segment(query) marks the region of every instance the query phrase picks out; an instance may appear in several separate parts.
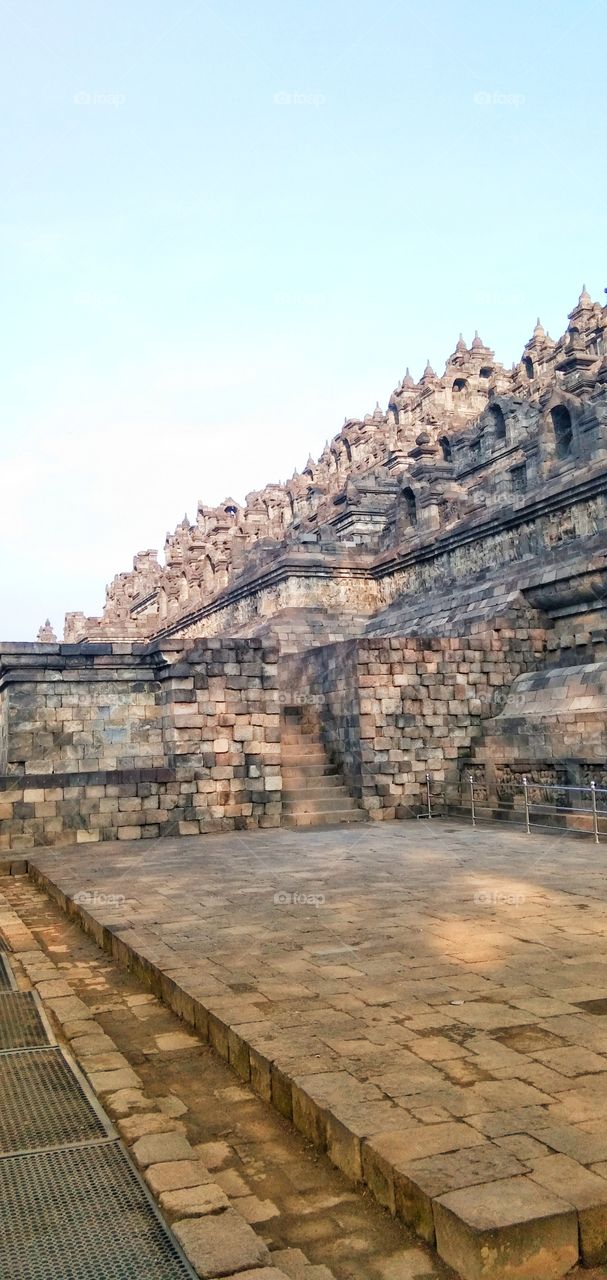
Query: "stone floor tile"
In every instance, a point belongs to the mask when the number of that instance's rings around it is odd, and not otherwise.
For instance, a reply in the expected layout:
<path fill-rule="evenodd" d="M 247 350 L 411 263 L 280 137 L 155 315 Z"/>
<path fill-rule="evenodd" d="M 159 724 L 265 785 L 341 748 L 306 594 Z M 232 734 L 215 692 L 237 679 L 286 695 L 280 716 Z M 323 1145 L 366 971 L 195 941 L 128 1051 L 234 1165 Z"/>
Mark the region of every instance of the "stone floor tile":
<path fill-rule="evenodd" d="M 467 1051 L 460 1045 L 444 1037 L 438 1036 L 418 1036 L 410 1045 L 412 1052 L 430 1063 L 436 1063 L 450 1059 L 466 1057 Z"/>
<path fill-rule="evenodd" d="M 528 1166 L 522 1163 L 513 1155 L 501 1149 L 493 1143 L 486 1143 L 481 1146 L 464 1150 L 459 1150 L 411 1161 L 406 1170 L 408 1178 L 423 1187 L 427 1194 L 433 1197 L 444 1194 L 448 1191 L 523 1174 L 528 1171 Z"/>
<path fill-rule="evenodd" d="M 437 1249 L 441 1257 L 465 1280 L 518 1280 L 528 1276 L 543 1280 L 559 1280 L 578 1260 L 578 1228 L 576 1211 L 571 1204 L 541 1187 L 525 1175 L 451 1192 L 437 1199 L 434 1204 Z"/>
<path fill-rule="evenodd" d="M 301 1280 L 304 1272 L 308 1264 L 308 1258 L 302 1250 L 291 1248 L 277 1250 L 271 1254 L 272 1262 L 286 1273 L 291 1280 Z"/>
<path fill-rule="evenodd" d="M 115 1047 L 111 1038 L 103 1034 L 99 1033 L 73 1037 L 70 1041 L 72 1050 L 79 1058 L 87 1058 L 103 1052 L 113 1052 Z"/>
<path fill-rule="evenodd" d="M 238 1273 L 238 1280 L 290 1280 L 286 1273 L 273 1266 L 257 1268 Z M 214 1280 L 219 1280 L 219 1278 L 214 1278 Z"/>
<path fill-rule="evenodd" d="M 595 1266 L 607 1261 L 607 1182 L 595 1172 L 590 1171 L 569 1157 L 555 1154 L 536 1159 L 530 1171 L 530 1177 L 544 1187 L 572 1203 L 578 1211 L 581 1256 L 585 1266 Z"/>
<path fill-rule="evenodd" d="M 208 1183 L 212 1180 L 210 1174 L 200 1160 L 184 1160 L 168 1161 L 148 1166 L 145 1171 L 145 1179 L 154 1194 L 159 1195 L 165 1191 L 175 1190 L 194 1187 Z"/>
<path fill-rule="evenodd" d="M 36 989 L 41 999 L 46 1001 L 50 998 L 65 997 L 71 997 L 73 993 L 72 989 L 68 983 L 62 980 L 50 979 L 51 980 L 35 981 Z"/>
<path fill-rule="evenodd" d="M 160 1111 L 165 1115 L 174 1118 L 180 1117 L 186 1113 L 188 1109 L 184 1102 L 172 1095 L 167 1095 L 166 1097 L 157 1099 L 157 1104 Z"/>
<path fill-rule="evenodd" d="M 374 1135 L 365 1145 L 386 1159 L 397 1169 L 408 1166 L 413 1160 L 450 1151 L 461 1150 L 471 1147 L 481 1146 L 485 1141 L 482 1135 L 464 1123 L 452 1122 L 444 1125 L 412 1126 L 403 1130 L 396 1129 Z"/>
<path fill-rule="evenodd" d="M 151 1165 L 165 1162 L 186 1161 L 192 1160 L 195 1155 L 194 1150 L 182 1133 L 173 1131 L 150 1135 L 142 1137 L 135 1142 L 132 1148 L 133 1157 L 140 1168 L 144 1169 Z"/>
<path fill-rule="evenodd" d="M 199 1043 L 198 1038 L 188 1033 L 179 1031 L 181 1032 L 168 1033 L 155 1037 L 155 1042 L 158 1049 L 162 1052 L 171 1052 L 199 1048 Z"/>
<path fill-rule="evenodd" d="M 173 1229 L 188 1258 L 203 1280 L 209 1280 L 269 1264 L 271 1260 L 268 1249 L 247 1223 L 233 1209 L 229 1208 L 222 1213 L 174 1222 Z"/>
<path fill-rule="evenodd" d="M 549 1153 L 549 1148 L 544 1144 L 526 1134 L 518 1133 L 495 1138 L 495 1144 L 510 1152 L 529 1167 L 532 1160 Z"/>
<path fill-rule="evenodd" d="M 93 1013 L 84 1002 L 77 997 L 72 995 L 68 997 L 52 999 L 45 1001 L 46 1007 L 51 1010 L 54 1015 L 61 1024 L 69 1022 L 82 1021 L 89 1019 L 93 1017 Z"/>
<path fill-rule="evenodd" d="M 435 1228 L 433 1202 L 437 1196 L 462 1187 L 486 1183 L 495 1179 L 512 1177 L 526 1171 L 526 1167 L 510 1154 L 488 1143 L 476 1148 L 455 1151 L 412 1161 L 406 1166 L 402 1164 L 394 1174 L 395 1211 L 413 1228 L 416 1233 L 431 1244 L 435 1242 Z"/>
<path fill-rule="evenodd" d="M 467 1092 L 473 1105 L 478 1103 L 475 1109 L 478 1114 L 484 1111 L 495 1111 L 498 1107 L 502 1110 L 509 1110 L 532 1106 L 542 1106 L 551 1104 L 554 1100 L 551 1096 L 544 1093 L 532 1086 L 515 1079 L 496 1081 L 486 1081 L 473 1085 Z"/>
<path fill-rule="evenodd" d="M 139 1076 L 129 1067 L 124 1067 L 116 1070 L 87 1071 L 93 1090 L 100 1095 L 111 1093 L 127 1089 L 136 1089 L 140 1084 Z"/>
<path fill-rule="evenodd" d="M 533 1055 L 539 1062 L 564 1076 L 579 1076 L 592 1073 L 605 1072 L 607 1068 L 607 1059 L 585 1048 L 580 1048 L 573 1046 L 566 1047 L 545 1052 L 538 1052 Z"/>
<path fill-rule="evenodd" d="M 209 1213 L 214 1213 L 229 1207 L 228 1197 L 216 1183 L 210 1182 L 200 1185 L 165 1191 L 160 1194 L 160 1207 L 171 1219 L 179 1218 L 195 1217 Z"/>
<path fill-rule="evenodd" d="M 418 1249 L 412 1248 L 398 1253 L 386 1260 L 377 1260 L 377 1272 L 381 1280 L 435 1280 L 437 1273 L 432 1270 L 428 1270 L 428 1257 Z"/>
<path fill-rule="evenodd" d="M 238 1198 L 237 1205 L 238 1211 L 250 1225 L 254 1225 L 264 1223 L 279 1216 L 279 1208 L 269 1200 L 262 1200 L 254 1195 L 243 1196 Z"/>
<path fill-rule="evenodd" d="M 581 1164 L 590 1165 L 607 1159 L 607 1128 L 601 1120 L 598 1132 L 592 1133 L 585 1132 L 579 1125 L 560 1126 L 546 1125 L 529 1125 L 530 1134 L 558 1152 L 569 1156 Z"/>
<path fill-rule="evenodd" d="M 121 1089 L 107 1095 L 104 1100 L 104 1106 L 114 1118 L 125 1116 L 134 1113 L 148 1111 L 154 1106 L 153 1100 L 147 1098 L 141 1088 Z"/>
<path fill-rule="evenodd" d="M 216 1172 L 215 1179 L 222 1188 L 231 1198 L 242 1197 L 250 1195 L 250 1188 L 238 1172 L 231 1169 Z"/>
<path fill-rule="evenodd" d="M 549 1117 L 544 1108 L 536 1106 L 530 1106 L 501 1111 L 487 1111 L 466 1117 L 466 1123 L 488 1137 L 493 1139 L 511 1134 L 527 1133 L 537 1137 L 539 1141 L 543 1140 L 541 1131 L 549 1124 Z"/>
<path fill-rule="evenodd" d="M 149 1134 L 158 1134 L 172 1132 L 184 1132 L 184 1125 L 158 1112 L 149 1112 L 126 1117 L 117 1120 L 116 1126 L 121 1136 L 127 1144 Z"/>

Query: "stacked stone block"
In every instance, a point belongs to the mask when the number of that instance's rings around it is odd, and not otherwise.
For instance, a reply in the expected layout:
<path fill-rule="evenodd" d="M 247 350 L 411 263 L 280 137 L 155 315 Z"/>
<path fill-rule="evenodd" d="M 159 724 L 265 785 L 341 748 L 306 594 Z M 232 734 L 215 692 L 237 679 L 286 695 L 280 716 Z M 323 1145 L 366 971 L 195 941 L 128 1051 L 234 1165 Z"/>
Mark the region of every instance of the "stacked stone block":
<path fill-rule="evenodd" d="M 280 656 L 273 641 L 263 638 L 176 640 L 148 645 L 0 645 L 0 850 L 111 839 L 139 839 L 281 825 L 282 816 L 281 711 L 296 705 L 320 736 L 333 771 L 340 771 L 348 791 L 372 820 L 404 818 L 425 810 L 426 779 L 449 805 L 460 806 L 470 772 L 480 788 L 477 798 L 488 805 L 516 791 L 524 772 L 536 784 L 603 782 L 607 693 L 604 631 L 595 630 L 563 636 L 499 619 L 464 636 L 369 636 Z"/>
<path fill-rule="evenodd" d="M 375 637 L 312 650 L 282 659 L 282 681 L 295 701 L 297 696 L 322 705 L 321 724 L 325 744 L 372 820 L 383 820 L 409 816 L 423 808 L 426 801 L 426 774 L 451 798 L 458 796 L 462 760 L 467 762 L 477 743 L 482 741 L 484 722 L 499 709 L 514 678 L 544 664 L 546 639 L 543 629 L 513 628 L 496 623 L 485 632 L 467 637 Z"/>
<path fill-rule="evenodd" d="M 358 651 L 358 672 L 363 790 L 363 804 L 374 820 L 402 817 L 424 808 L 426 801 L 426 774 L 447 798 L 458 796 L 462 761 L 466 761 L 483 736 L 483 722 L 495 713 L 512 681 L 522 672 L 543 662 L 545 643 L 544 631 L 495 627 L 483 634 L 467 637 L 395 638 L 363 642 Z"/>
<path fill-rule="evenodd" d="M 30 686 L 15 686 L 11 693 L 9 707 L 7 765 L 11 773 L 40 773 L 59 762 L 65 771 L 152 767 L 160 767 L 164 762 L 161 716 L 154 681 L 139 682 L 135 688 L 131 680 L 122 680 L 113 672 L 112 679 L 90 683 L 85 672 L 82 679 L 73 674 L 65 681 L 48 687 L 41 683 Z"/>
<path fill-rule="evenodd" d="M 143 770 L 92 773 L 31 775 L 26 778 L 6 775 L 0 779 L 0 850 L 26 850 L 39 845 L 67 845 L 71 843 L 88 843 L 106 839 L 130 839 L 149 838 L 175 832 L 186 803 L 181 782 L 169 769 Z"/>
<path fill-rule="evenodd" d="M 584 825 L 578 811 L 591 808 L 590 782 L 600 789 L 596 797 L 601 830 L 605 829 L 607 773 L 607 662 L 599 656 L 604 645 L 598 644 L 595 663 L 564 664 L 521 676 L 513 682 L 500 714 L 486 724 L 483 740 L 477 752 L 474 768 L 488 804 L 503 813 L 519 814 L 524 807 L 523 778 L 527 781 L 529 803 L 534 811 L 534 821 L 551 821 L 560 809 L 562 821 L 570 817 L 572 826 Z M 578 645 L 564 653 L 589 656 L 581 634 Z"/>
<path fill-rule="evenodd" d="M 164 740 L 169 760 L 182 773 L 192 771 L 192 798 L 187 819 L 180 825 L 181 834 L 197 834 L 215 820 L 233 820 L 240 825 L 279 825 L 281 812 L 280 727 L 278 697 L 278 650 L 256 638 L 246 641 L 205 639 L 182 658 L 161 672 L 164 719 Z"/>
<path fill-rule="evenodd" d="M 258 639 L 250 641 L 205 641 L 193 650 L 184 640 L 163 645 L 0 646 L 0 714 L 3 760 L 0 776 L 0 850 L 31 848 L 40 844 L 85 843 L 108 839 L 134 839 L 279 825 L 281 812 L 280 731 L 276 649 Z"/>
<path fill-rule="evenodd" d="M 160 767 L 165 763 L 159 690 L 154 663 L 144 655 L 144 645 L 108 644 L 80 645 L 0 645 L 0 694 L 4 732 L 0 738 L 0 770 L 9 774 L 24 774 Z"/>

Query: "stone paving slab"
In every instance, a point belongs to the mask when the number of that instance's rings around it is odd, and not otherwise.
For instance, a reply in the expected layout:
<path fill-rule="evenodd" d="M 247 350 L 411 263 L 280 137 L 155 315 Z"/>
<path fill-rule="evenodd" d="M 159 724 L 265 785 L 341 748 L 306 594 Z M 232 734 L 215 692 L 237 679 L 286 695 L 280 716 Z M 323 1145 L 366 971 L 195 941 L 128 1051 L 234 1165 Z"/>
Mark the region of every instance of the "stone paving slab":
<path fill-rule="evenodd" d="M 579 1257 L 589 1265 L 607 1261 L 607 1148 L 604 1130 L 607 1090 L 607 960 L 607 878 L 604 849 L 560 834 L 545 837 L 504 830 L 473 831 L 460 822 L 421 823 L 309 832 L 274 831 L 134 844 L 105 845 L 99 850 L 33 851 L 29 868 L 119 961 L 130 964 L 254 1086 L 355 1180 L 365 1180 L 380 1202 L 414 1226 L 463 1277 L 561 1276 Z"/>

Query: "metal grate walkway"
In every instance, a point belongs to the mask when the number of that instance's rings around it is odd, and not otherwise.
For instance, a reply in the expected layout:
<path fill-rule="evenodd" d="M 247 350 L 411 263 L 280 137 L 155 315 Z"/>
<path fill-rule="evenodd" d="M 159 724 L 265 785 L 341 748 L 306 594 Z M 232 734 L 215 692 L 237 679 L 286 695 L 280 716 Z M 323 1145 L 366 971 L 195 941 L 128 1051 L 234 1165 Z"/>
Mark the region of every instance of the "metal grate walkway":
<path fill-rule="evenodd" d="M 6 991 L 15 990 L 16 986 L 10 966 L 4 956 L 0 953 L 0 993 Z"/>
<path fill-rule="evenodd" d="M 37 995 L 16 990 L 10 962 L 5 954 L 0 961 L 0 1277 L 24 1280 L 152 1280 L 196 1280 L 196 1276 L 158 1212 L 149 1193 L 88 1084 L 67 1053 L 57 1045 Z"/>
<path fill-rule="evenodd" d="M 0 1155 L 11 1153 L 67 1146 L 116 1136 L 83 1079 L 79 1079 L 60 1047 L 50 1047 L 43 1049 L 19 1051 L 0 1055 Z"/>
<path fill-rule="evenodd" d="M 43 1047 L 56 1043 L 38 997 L 34 992 L 2 991 L 0 995 L 0 1055 L 17 1050 Z"/>
<path fill-rule="evenodd" d="M 166 1229 L 120 1143 L 114 1142 L 107 1145 L 0 1159 L 0 1275 L 28 1280 L 126 1280 L 190 1280 L 194 1275 L 171 1234 Z"/>

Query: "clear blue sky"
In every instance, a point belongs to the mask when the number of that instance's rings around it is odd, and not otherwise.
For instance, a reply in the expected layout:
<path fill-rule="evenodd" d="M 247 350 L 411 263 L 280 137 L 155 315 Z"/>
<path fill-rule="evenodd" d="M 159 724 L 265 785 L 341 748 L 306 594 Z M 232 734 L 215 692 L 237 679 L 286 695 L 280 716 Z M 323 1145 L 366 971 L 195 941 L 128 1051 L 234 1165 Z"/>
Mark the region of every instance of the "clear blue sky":
<path fill-rule="evenodd" d="M 65 609 L 100 612 L 105 583 L 143 547 L 162 547 L 165 533 L 202 498 L 212 503 L 287 477 L 340 429 L 343 419 L 384 405 L 408 363 L 418 377 L 428 356 L 440 370 L 461 329 L 469 342 L 476 328 L 506 364 L 518 357 L 538 315 L 556 337 L 583 284 L 601 300 L 607 276 L 598 251 L 605 242 L 605 0 L 509 0 L 505 4 L 355 0 L 2 0 L 1 76 L 2 440 L 0 639 L 31 639 L 47 613 L 59 630 Z"/>

